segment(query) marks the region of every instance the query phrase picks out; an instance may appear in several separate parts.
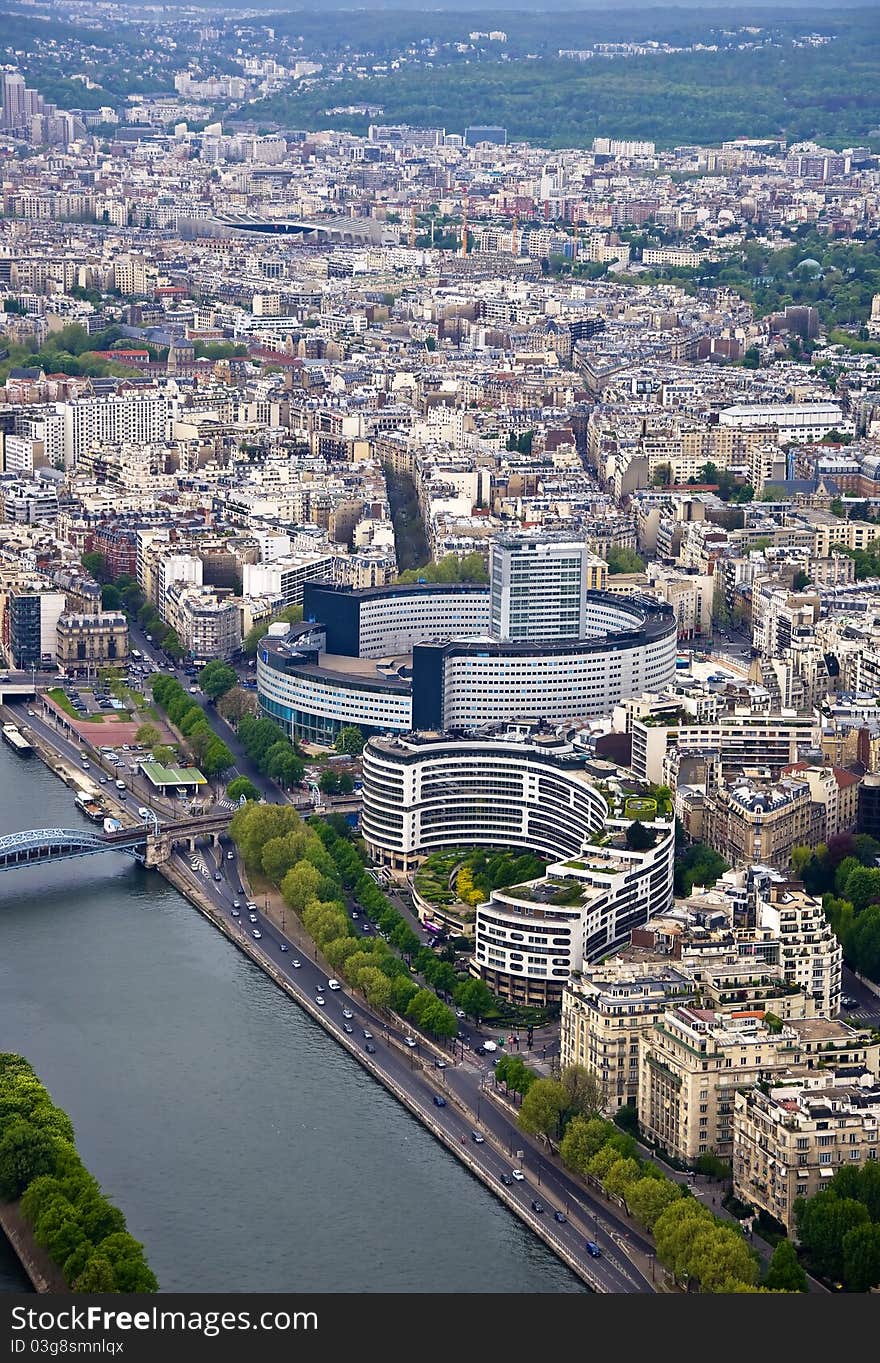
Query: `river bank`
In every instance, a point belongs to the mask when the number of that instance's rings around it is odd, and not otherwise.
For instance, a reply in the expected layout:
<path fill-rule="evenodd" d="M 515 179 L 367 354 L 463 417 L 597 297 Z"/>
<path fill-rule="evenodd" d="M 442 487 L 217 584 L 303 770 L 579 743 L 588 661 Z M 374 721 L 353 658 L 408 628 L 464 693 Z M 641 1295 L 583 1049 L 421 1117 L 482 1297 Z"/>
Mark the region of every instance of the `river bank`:
<path fill-rule="evenodd" d="M 59 1268 L 50 1257 L 35 1240 L 32 1230 L 22 1216 L 17 1203 L 0 1203 L 0 1226 L 32 1286 L 36 1293 L 69 1293 L 69 1289 Z"/>
<path fill-rule="evenodd" d="M 304 1011 L 375 1079 L 429 1132 L 523 1222 L 533 1233 L 593 1291 L 607 1291 L 602 1282 L 572 1256 L 547 1225 L 517 1203 L 505 1187 L 497 1186 L 469 1149 L 452 1139 L 430 1112 L 417 1102 L 370 1056 L 331 1025 L 325 1013 L 308 997 L 294 987 L 245 933 L 228 920 L 179 864 L 169 862 L 157 868 L 177 891 L 232 942 Z M 69 786 L 76 784 L 78 772 L 40 737 L 34 746 L 45 765 Z M 405 1055 L 412 1068 L 416 1058 L 409 1052 L 405 1052 L 397 1039 L 386 1034 L 386 1039 Z M 475 1115 L 463 1107 L 457 1100 L 450 1098 L 471 1123 Z M 315 949 L 312 943 L 308 954 L 315 959 Z"/>

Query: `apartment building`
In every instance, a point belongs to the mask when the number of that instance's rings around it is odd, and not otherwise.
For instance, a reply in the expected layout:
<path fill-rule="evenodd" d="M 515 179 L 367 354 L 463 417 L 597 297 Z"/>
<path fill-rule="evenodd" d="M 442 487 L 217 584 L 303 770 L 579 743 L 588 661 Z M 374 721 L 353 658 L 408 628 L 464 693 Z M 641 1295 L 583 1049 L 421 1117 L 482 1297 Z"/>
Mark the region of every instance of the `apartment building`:
<path fill-rule="evenodd" d="M 768 1021 L 760 1010 L 723 1014 L 713 1010 L 680 1005 L 663 1013 L 640 1038 L 638 1103 L 640 1128 L 644 1136 L 681 1161 L 691 1163 L 703 1153 L 714 1152 L 722 1158 L 732 1157 L 734 1104 L 737 1091 L 751 1089 L 760 1082 L 773 1082 L 776 1074 L 798 1064 L 812 1071 L 828 1065 L 854 1065 L 876 1070 L 880 1046 L 869 1029 L 858 1030 L 841 1021 L 822 1018 L 791 1020 L 783 1023 Z"/>
<path fill-rule="evenodd" d="M 228 594 L 217 592 L 208 587 L 191 585 L 184 581 L 172 581 L 168 587 L 165 600 L 165 620 L 176 632 L 183 648 L 194 661 L 202 664 L 217 658 L 228 659 L 240 649 L 242 640 L 240 603 L 229 598 Z"/>
<path fill-rule="evenodd" d="M 787 777 L 770 786 L 744 780 L 707 794 L 704 815 L 704 837 L 708 844 L 735 867 L 758 863 L 784 869 L 789 865 L 793 848 L 804 844 L 815 845 L 818 841 L 820 816 L 812 802 L 808 783 L 800 777 Z"/>
<path fill-rule="evenodd" d="M 612 1112 L 625 1105 L 638 1106 L 639 1038 L 670 1006 L 691 1000 L 696 992 L 692 978 L 678 966 L 655 959 L 639 962 L 616 957 L 593 966 L 586 965 L 567 982 L 562 994 L 560 1054 L 561 1066 L 581 1065 L 602 1080 L 604 1108 Z"/>
<path fill-rule="evenodd" d="M 760 904 L 760 923 L 778 936 L 780 941 L 780 964 L 788 983 L 799 987 L 816 1001 L 818 1011 L 827 1016 L 836 1016 L 840 1006 L 842 948 L 825 916 L 821 901 L 807 894 L 797 882 L 770 885 Z"/>
<path fill-rule="evenodd" d="M 72 676 L 95 676 L 99 668 L 116 666 L 126 661 L 129 654 L 129 638 L 128 623 L 124 614 L 116 612 L 102 612 L 94 615 L 64 614 L 57 621 L 57 662 L 62 669 Z"/>
<path fill-rule="evenodd" d="M 303 602 L 304 582 L 327 579 L 332 580 L 334 573 L 334 556 L 317 552 L 282 558 L 266 563 L 243 564 L 243 593 L 248 596 L 269 596 L 281 599 L 285 607 Z"/>
<path fill-rule="evenodd" d="M 880 1143 L 880 1088 L 875 1071 L 849 1066 L 835 1070 L 791 1073 L 768 1085 L 734 1093 L 733 1134 L 733 1184 L 736 1197 L 782 1222 L 790 1236 L 795 1233 L 794 1206 L 797 1199 L 816 1195 L 840 1168 L 858 1166 L 869 1160 L 877 1160 Z"/>

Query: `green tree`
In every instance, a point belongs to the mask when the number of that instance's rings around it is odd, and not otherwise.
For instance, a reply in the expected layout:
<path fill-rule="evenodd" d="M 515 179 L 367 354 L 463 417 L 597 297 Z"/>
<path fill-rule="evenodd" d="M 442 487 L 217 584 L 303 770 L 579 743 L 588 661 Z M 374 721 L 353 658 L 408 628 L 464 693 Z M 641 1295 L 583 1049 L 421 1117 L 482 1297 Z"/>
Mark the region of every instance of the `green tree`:
<path fill-rule="evenodd" d="M 207 777 L 215 777 L 220 775 L 235 763 L 233 755 L 228 747 L 219 739 L 215 738 L 209 743 L 201 764 L 202 770 Z"/>
<path fill-rule="evenodd" d="M 10 1201 L 19 1198 L 31 1180 L 43 1174 L 50 1174 L 55 1170 L 59 1154 L 59 1142 L 55 1137 L 26 1120 L 18 1118 L 4 1124 L 0 1138 L 0 1199 Z"/>
<path fill-rule="evenodd" d="M 644 561 L 635 551 L 627 548 L 611 547 L 608 552 L 606 558 L 609 574 L 613 575 L 642 572 L 645 566 Z"/>
<path fill-rule="evenodd" d="M 73 1291 L 83 1293 L 111 1293 L 116 1291 L 116 1280 L 113 1266 L 107 1258 L 98 1253 L 92 1253 L 85 1265 L 73 1284 Z"/>
<path fill-rule="evenodd" d="M 581 1065 L 569 1065 L 561 1070 L 560 1079 L 567 1096 L 567 1109 L 570 1113 L 588 1117 L 597 1116 L 601 1111 L 604 1099 L 602 1082 L 594 1072 Z"/>
<path fill-rule="evenodd" d="M 358 756 L 362 752 L 365 741 L 364 734 L 358 725 L 348 725 L 340 729 L 334 742 L 335 752 Z"/>
<path fill-rule="evenodd" d="M 669 1178 L 657 1178 L 648 1176 L 640 1178 L 631 1183 L 626 1193 L 627 1206 L 631 1214 L 649 1230 L 653 1230 L 656 1221 L 671 1203 L 678 1200 L 682 1195 L 679 1185 Z"/>
<path fill-rule="evenodd" d="M 611 1195 L 627 1199 L 629 1190 L 639 1180 L 641 1171 L 639 1161 L 631 1157 L 625 1159 L 620 1157 L 609 1169 L 604 1179 L 604 1189 Z"/>
<path fill-rule="evenodd" d="M 568 1105 L 568 1094 L 564 1086 L 557 1080 L 540 1078 L 534 1081 L 524 1097 L 518 1120 L 519 1126 L 529 1134 L 541 1134 L 552 1140 L 560 1138 L 561 1118 Z"/>
<path fill-rule="evenodd" d="M 309 862 L 302 860 L 290 869 L 285 875 L 280 887 L 285 903 L 292 909 L 301 912 L 312 899 L 318 898 L 322 880 L 321 873 Z"/>
<path fill-rule="evenodd" d="M 203 692 L 215 702 L 233 688 L 237 683 L 238 679 L 235 670 L 227 664 L 218 659 L 210 662 L 199 671 L 198 678 L 199 684 Z"/>
<path fill-rule="evenodd" d="M 788 1239 L 782 1239 L 776 1246 L 765 1276 L 763 1286 L 775 1291 L 796 1292 L 804 1292 L 808 1290 L 808 1285 L 806 1275 L 798 1260 L 794 1247 Z"/>
<path fill-rule="evenodd" d="M 257 801 L 260 797 L 259 789 L 246 777 L 240 775 L 227 785 L 227 798 L 234 801 L 240 800 L 242 796 L 249 801 Z"/>
<path fill-rule="evenodd" d="M 158 728 L 152 724 L 146 723 L 139 726 L 136 731 L 135 738 L 137 743 L 151 749 L 161 742 L 161 734 Z"/>
<path fill-rule="evenodd" d="M 866 1293 L 880 1284 L 880 1225 L 872 1224 L 855 1227 L 843 1236 L 843 1285 L 848 1292 Z"/>
<path fill-rule="evenodd" d="M 817 1194 L 809 1199 L 799 1199 L 795 1202 L 794 1211 L 798 1234 L 811 1263 L 821 1275 L 833 1281 L 842 1281 L 844 1276 L 844 1239 L 849 1231 L 869 1223 L 868 1211 L 862 1203 L 850 1198 L 840 1198 L 831 1190 Z"/>
<path fill-rule="evenodd" d="M 640 820 L 636 820 L 625 829 L 625 837 L 627 846 L 630 850 L 641 851 L 650 849 L 656 843 L 656 835 L 654 831 L 648 828 Z"/>
<path fill-rule="evenodd" d="M 455 1001 L 458 1007 L 464 1011 L 466 1015 L 473 1018 L 477 1023 L 491 1011 L 495 1005 L 494 997 L 489 989 L 482 980 L 474 979 L 468 979 L 461 984 L 455 992 Z"/>
<path fill-rule="evenodd" d="M 582 1175 L 586 1172 L 590 1161 L 606 1142 L 614 1130 L 613 1124 L 597 1118 L 589 1119 L 577 1116 L 568 1121 L 560 1147 L 560 1153 L 565 1165 Z"/>

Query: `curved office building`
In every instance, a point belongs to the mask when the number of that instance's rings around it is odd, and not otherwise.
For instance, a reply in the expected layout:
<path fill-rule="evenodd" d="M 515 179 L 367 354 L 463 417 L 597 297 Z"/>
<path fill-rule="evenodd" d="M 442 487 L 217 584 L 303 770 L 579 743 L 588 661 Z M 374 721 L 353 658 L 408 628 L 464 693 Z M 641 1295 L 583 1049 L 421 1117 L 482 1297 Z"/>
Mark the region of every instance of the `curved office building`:
<path fill-rule="evenodd" d="M 561 721 L 606 714 L 622 699 L 665 688 L 674 679 L 677 644 L 676 622 L 671 608 L 642 597 L 621 598 L 600 591 L 584 593 L 580 637 L 568 639 L 499 639 L 484 632 L 489 600 L 486 587 L 400 585 L 357 592 L 320 583 L 306 585 L 304 601 L 309 624 L 263 640 L 258 653 L 257 681 L 261 707 L 295 737 L 330 744 L 341 726 L 356 723 L 368 734 L 422 730 L 476 729 L 513 720 Z M 303 645 L 302 629 L 324 637 L 323 651 Z"/>
<path fill-rule="evenodd" d="M 531 850 L 553 861 L 577 855 L 590 835 L 603 829 L 609 808 L 564 739 L 552 734 L 519 738 L 514 735 L 470 739 L 450 736 L 408 734 L 404 737 L 371 738 L 363 752 L 363 802 L 361 830 L 372 858 L 402 872 L 410 869 L 432 851 L 455 846 L 506 846 Z"/>
<path fill-rule="evenodd" d="M 531 1006 L 556 1006 L 569 974 L 624 942 L 632 931 L 672 905 L 675 830 L 670 822 L 650 823 L 654 844 L 639 851 L 628 846 L 626 833 L 630 820 L 613 818 L 584 761 L 561 735 L 533 731 L 476 737 L 430 734 L 371 739 L 364 748 L 361 830 L 373 860 L 399 872 L 410 872 L 431 852 L 459 847 L 484 846 L 531 850 L 551 861 L 546 878 L 494 892 L 476 911 L 474 968 L 497 995 Z"/>

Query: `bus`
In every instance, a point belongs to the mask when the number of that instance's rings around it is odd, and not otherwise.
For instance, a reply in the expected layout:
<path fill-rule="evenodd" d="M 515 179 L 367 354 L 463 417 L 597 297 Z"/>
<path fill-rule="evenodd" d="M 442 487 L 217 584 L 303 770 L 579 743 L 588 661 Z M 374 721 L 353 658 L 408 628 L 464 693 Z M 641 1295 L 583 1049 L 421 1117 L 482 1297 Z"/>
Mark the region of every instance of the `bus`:
<path fill-rule="evenodd" d="M 140 661 L 142 658 L 142 654 L 140 651 L 132 649 L 131 652 L 131 657 L 136 660 Z"/>

